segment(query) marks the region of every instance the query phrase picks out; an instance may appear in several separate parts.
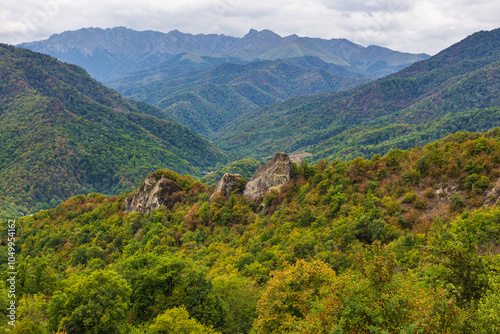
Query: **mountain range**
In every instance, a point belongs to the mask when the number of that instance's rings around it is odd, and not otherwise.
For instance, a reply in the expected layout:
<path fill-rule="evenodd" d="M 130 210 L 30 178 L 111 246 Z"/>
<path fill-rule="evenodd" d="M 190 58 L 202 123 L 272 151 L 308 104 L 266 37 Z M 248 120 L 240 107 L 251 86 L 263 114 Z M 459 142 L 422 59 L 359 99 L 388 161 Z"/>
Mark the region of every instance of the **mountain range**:
<path fill-rule="evenodd" d="M 278 151 L 307 151 L 313 154 L 312 160 L 327 158 L 350 158 L 387 153 L 390 148 L 406 148 L 422 145 L 456 131 L 484 131 L 499 125 L 500 87 L 500 29 L 476 33 L 453 45 L 427 60 L 418 62 L 398 72 L 349 90 L 316 95 L 295 97 L 282 103 L 257 109 L 229 123 L 211 138 L 219 143 L 221 148 L 238 153 L 243 157 L 258 157 L 269 156 Z"/>
<path fill-rule="evenodd" d="M 17 46 L 51 55 L 65 62 L 72 63 L 83 67 L 97 80 L 104 82 L 117 78 L 134 71 L 155 66 L 178 54 L 191 53 L 216 57 L 239 62 L 247 62 L 255 60 L 271 60 L 310 56 L 318 57 L 324 61 L 356 70 L 372 77 L 379 77 L 394 72 L 415 62 L 430 57 L 425 54 L 414 54 L 399 52 L 376 46 L 364 47 L 344 39 L 327 39 L 300 37 L 296 35 L 282 37 L 269 30 L 256 31 L 252 29 L 244 36 L 240 38 L 222 35 L 210 34 L 192 35 L 175 30 L 165 33 L 150 31 L 136 31 L 122 27 L 117 27 L 112 29 L 88 28 L 53 35 L 47 40 L 25 43 Z"/>
<path fill-rule="evenodd" d="M 500 217 L 500 29 L 475 33 L 434 56 L 389 75 L 346 90 L 282 99 L 315 85 L 327 89 L 329 73 L 339 76 L 331 80 L 365 79 L 365 75 L 349 77 L 333 71 L 350 71 L 315 55 L 232 63 L 186 51 L 163 61 L 151 82 L 141 70 L 114 82 L 129 91 L 141 80 L 137 93 L 157 98 L 155 103 L 171 113 L 148 104 L 126 98 L 92 78 L 84 69 L 26 49 L 0 44 L 0 212 L 4 271 L 8 284 L 0 284 L 0 304 L 7 306 L 14 287 L 18 314 L 14 330 L 9 317 L 0 322 L 0 333 L 209 333 L 390 333 L 496 333 L 500 327 L 499 225 Z M 192 118 L 215 144 L 173 120 L 174 109 L 166 107 L 164 92 L 171 91 L 173 96 L 191 93 L 214 103 L 224 101 L 229 104 L 205 114 L 195 105 Z M 234 104 L 260 96 L 273 104 L 234 115 L 222 113 Z M 263 158 L 285 150 L 315 161 L 296 164 L 283 151 L 262 166 Z M 208 34 L 219 46 L 230 37 Z M 264 55 L 269 45 L 252 39 Z M 246 196 L 249 188 L 259 188 L 259 197 Z M 184 46 L 201 47 L 186 37 Z M 227 122 L 210 122 L 219 113 Z M 245 95 L 245 87 L 259 93 Z M 214 174 L 202 172 L 219 168 Z"/>
<path fill-rule="evenodd" d="M 0 183 L 2 212 L 31 212 L 54 205 L 73 194 L 97 191 L 107 194 L 115 194 L 136 185 L 146 174 L 160 167 L 199 177 L 208 171 L 237 159 L 255 158 L 259 160 L 280 151 L 312 155 L 309 160 L 344 159 L 388 153 L 392 148 L 404 149 L 425 144 L 458 131 L 485 131 L 500 125 L 499 75 L 500 67 L 500 29 L 476 33 L 428 59 L 415 63 L 396 73 L 361 84 L 367 78 L 357 70 L 347 69 L 312 56 L 233 63 L 214 57 L 184 53 L 171 57 L 158 67 L 157 79 L 148 82 L 147 69 L 113 81 L 125 91 L 135 92 L 134 98 L 143 99 L 145 95 L 164 110 L 145 103 L 127 99 L 93 79 L 80 67 L 63 63 L 51 57 L 20 48 L 2 45 L 0 73 L 3 79 L 0 94 L 0 119 L 2 147 L 0 154 Z M 339 85 L 359 85 L 347 90 L 287 98 L 315 86 L 327 91 Z M 173 120 L 181 119 L 216 145 Z M 255 36 L 275 36 L 267 32 L 250 32 Z M 208 35 L 222 44 L 225 36 Z M 196 45 L 185 38 L 182 45 Z M 260 49 L 270 48 L 265 42 Z"/>
<path fill-rule="evenodd" d="M 340 66 L 327 63 L 316 57 L 306 57 L 257 61 L 244 64 L 223 63 L 205 69 L 195 70 L 175 76 L 171 74 L 171 70 L 162 69 L 153 73 L 147 70 L 123 77 L 107 84 L 125 96 L 154 105 L 163 110 L 174 119 L 198 133 L 208 137 L 220 129 L 227 123 L 249 112 L 264 106 L 282 102 L 294 96 L 342 90 L 354 87 L 372 80 L 358 75 L 345 75 L 346 70 Z M 178 63 L 183 63 L 190 55 L 183 54 Z"/>
<path fill-rule="evenodd" d="M 256 31 L 252 29 L 244 36 L 239 38 L 222 35 L 190 35 L 175 30 L 165 34 L 151 31 L 140 32 L 119 27 L 111 29 L 90 28 L 53 35 L 48 40 L 22 44 L 18 46 L 51 55 L 61 60 L 84 67 L 89 74 L 125 96 L 154 105 L 163 110 L 175 120 L 208 138 L 229 122 L 255 109 L 281 102 L 293 97 L 348 89 L 396 71 L 422 59 L 427 59 L 429 55 L 403 53 L 376 46 L 363 47 L 344 39 L 326 39 L 303 37 L 293 35 L 282 37 L 269 30 Z"/>

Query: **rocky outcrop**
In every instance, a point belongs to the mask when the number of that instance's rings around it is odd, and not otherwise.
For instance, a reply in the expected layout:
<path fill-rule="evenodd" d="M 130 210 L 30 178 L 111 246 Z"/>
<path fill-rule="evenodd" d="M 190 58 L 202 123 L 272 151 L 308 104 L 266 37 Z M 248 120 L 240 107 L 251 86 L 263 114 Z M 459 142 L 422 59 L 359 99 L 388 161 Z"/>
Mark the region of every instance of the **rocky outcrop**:
<path fill-rule="evenodd" d="M 253 177 L 247 182 L 243 195 L 249 199 L 260 199 L 269 191 L 273 189 L 278 189 L 289 181 L 291 176 L 292 163 L 288 155 L 279 151 L 271 161 L 259 167 Z"/>
<path fill-rule="evenodd" d="M 173 194 L 181 190 L 181 187 L 173 181 L 163 176 L 159 177 L 151 174 L 137 190 L 133 198 L 126 198 L 124 205 L 125 212 L 147 212 L 158 207 L 163 205 L 168 207 L 171 210 L 178 200 L 174 197 L 172 197 Z"/>
<path fill-rule="evenodd" d="M 242 178 L 240 174 L 234 174 L 226 173 L 218 183 L 214 192 L 210 198 L 210 202 L 217 195 L 215 194 L 222 193 L 226 198 L 230 197 L 232 192 L 236 189 L 238 185 L 238 181 Z"/>

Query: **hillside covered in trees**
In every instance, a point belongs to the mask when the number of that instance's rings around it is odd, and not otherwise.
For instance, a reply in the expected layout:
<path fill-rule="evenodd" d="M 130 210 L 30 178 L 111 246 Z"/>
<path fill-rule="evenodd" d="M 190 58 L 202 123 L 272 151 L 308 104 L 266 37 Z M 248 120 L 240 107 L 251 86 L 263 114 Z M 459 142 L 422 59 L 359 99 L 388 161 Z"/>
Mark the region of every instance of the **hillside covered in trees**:
<path fill-rule="evenodd" d="M 312 160 L 342 158 L 353 159 L 359 155 L 368 158 L 374 154 L 386 154 L 391 147 L 406 149 L 425 144 L 457 131 L 486 131 L 498 125 L 498 115 L 500 84 L 500 29 L 478 32 L 455 44 L 428 59 L 416 63 L 398 72 L 346 91 L 296 97 L 279 104 L 257 109 L 227 124 L 212 137 L 221 147 L 245 158 L 269 156 L 278 151 L 306 150 L 313 154 Z M 478 116 L 479 122 L 474 121 Z"/>
<path fill-rule="evenodd" d="M 173 333 L 496 333 L 500 328 L 500 277 L 499 273 L 500 225 L 500 129 L 485 133 L 458 133 L 427 145 L 409 150 L 392 149 L 386 156 L 374 155 L 370 159 L 358 158 L 350 161 L 322 160 L 312 166 L 305 162 L 293 165 L 289 182 L 280 189 L 268 192 L 261 201 L 250 201 L 235 191 L 230 197 L 216 196 L 210 201 L 214 187 L 170 171 L 160 170 L 155 174 L 178 184 L 176 203 L 171 209 L 163 206 L 148 212 L 124 213 L 124 203 L 133 193 L 109 197 L 96 193 L 75 196 L 54 208 L 17 220 L 17 285 L 19 322 L 10 333 Z M 6 223 L 1 223 L 3 257 L 6 253 Z M 1 312 L 6 312 L 6 291 L 0 293 Z M 2 277 L 1 289 L 5 289 L 6 277 Z"/>
<path fill-rule="evenodd" d="M 354 87 L 373 79 L 339 66 L 327 63 L 316 57 L 305 57 L 258 61 L 242 64 L 223 63 L 206 69 L 190 71 L 181 75 L 175 75 L 177 67 L 189 68 L 189 60 L 203 62 L 207 59 L 198 55 L 182 55 L 173 69 L 163 64 L 159 69 L 155 68 L 134 73 L 106 84 L 128 97 L 155 105 L 177 121 L 198 133 L 208 137 L 231 121 L 258 108 L 284 101 L 298 95 L 317 94 L 332 91 L 338 91 Z"/>
<path fill-rule="evenodd" d="M 160 110 L 152 106 L 123 98 L 119 94 L 95 81 L 81 68 L 63 63 L 49 56 L 1 44 L 0 49 L 0 147 L 0 217 L 20 216 L 54 206 L 73 195 L 97 191 L 106 194 L 117 194 L 122 191 L 131 189 L 150 173 L 160 168 L 168 168 L 183 174 L 201 176 L 201 172 L 229 162 L 227 156 L 219 149 L 189 129 L 174 122 Z"/>

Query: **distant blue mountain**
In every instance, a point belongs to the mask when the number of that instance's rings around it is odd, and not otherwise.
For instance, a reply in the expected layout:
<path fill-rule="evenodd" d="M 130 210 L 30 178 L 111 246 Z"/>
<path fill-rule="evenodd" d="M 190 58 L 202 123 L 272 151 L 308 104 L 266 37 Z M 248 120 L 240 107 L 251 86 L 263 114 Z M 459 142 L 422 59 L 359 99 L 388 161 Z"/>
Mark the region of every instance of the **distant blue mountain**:
<path fill-rule="evenodd" d="M 252 29 L 242 38 L 213 34 L 188 34 L 175 30 L 165 33 L 150 31 L 136 31 L 122 27 L 112 29 L 88 28 L 56 34 L 46 40 L 20 44 L 18 46 L 53 56 L 65 62 L 78 65 L 86 69 L 97 80 L 104 82 L 112 80 L 135 71 L 156 66 L 179 54 L 188 53 L 211 56 L 227 62 L 247 62 L 257 60 L 270 60 L 314 56 L 328 63 L 342 66 L 350 70 L 356 70 L 370 77 L 377 78 L 397 71 L 415 62 L 429 58 L 429 55 L 404 53 L 375 46 L 364 47 L 343 39 L 325 39 L 302 37 L 295 35 L 282 37 L 269 30 L 256 31 Z"/>

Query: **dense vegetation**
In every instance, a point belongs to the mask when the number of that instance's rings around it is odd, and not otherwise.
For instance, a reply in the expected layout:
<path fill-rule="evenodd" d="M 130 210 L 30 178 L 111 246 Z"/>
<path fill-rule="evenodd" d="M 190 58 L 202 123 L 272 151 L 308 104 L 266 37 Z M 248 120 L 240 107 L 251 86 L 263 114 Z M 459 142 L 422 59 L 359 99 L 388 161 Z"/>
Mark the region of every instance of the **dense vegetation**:
<path fill-rule="evenodd" d="M 217 148 L 190 130 L 170 120 L 162 111 L 142 103 L 129 101 L 92 79 L 81 68 L 61 63 L 52 57 L 5 45 L 0 45 L 0 143 L 0 217 L 14 217 L 55 206 L 72 195 L 96 191 L 107 194 L 115 194 L 131 188 L 151 172 L 159 168 L 169 168 L 180 173 L 201 176 L 201 172 L 227 162 L 226 156 Z"/>
<path fill-rule="evenodd" d="M 204 176 L 201 180 L 205 183 L 209 185 L 217 184 L 222 178 L 225 173 L 240 174 L 244 178 L 248 180 L 252 177 L 257 169 L 261 164 L 258 160 L 250 159 L 244 159 L 235 161 L 224 167 Z"/>
<path fill-rule="evenodd" d="M 360 156 L 368 158 L 376 154 L 386 153 L 395 148 L 402 149 L 418 146 L 424 146 L 428 143 L 439 139 L 456 132 L 466 130 L 474 132 L 485 132 L 500 125 L 500 107 L 487 108 L 449 114 L 434 120 L 413 124 L 401 123 L 383 124 L 368 126 L 360 126 L 344 131 L 309 149 L 313 156 L 314 160 L 339 158 L 345 160 L 351 160 Z"/>
<path fill-rule="evenodd" d="M 202 135 L 209 136 L 234 119 L 257 108 L 280 102 L 298 95 L 314 94 L 351 88 L 371 80 L 361 74 L 353 71 L 350 72 L 342 67 L 326 63 L 318 58 L 314 59 L 302 57 L 297 59 L 256 61 L 246 64 L 225 63 L 205 69 L 174 75 L 178 66 L 171 66 L 146 70 L 123 77 L 108 84 L 125 96 L 156 105 L 177 121 Z M 205 57 L 200 57 L 199 62 L 208 63 Z M 189 56 L 178 60 L 185 63 Z M 335 74 L 330 71 L 342 73 L 342 75 Z"/>
<path fill-rule="evenodd" d="M 292 180 L 280 190 L 268 193 L 260 203 L 250 202 L 236 193 L 229 198 L 219 197 L 209 201 L 213 188 L 191 178 L 167 171 L 157 171 L 182 187 L 175 197 L 181 199 L 171 210 L 161 207 L 146 213 L 123 213 L 123 203 L 128 193 L 110 197 L 94 193 L 74 197 L 54 208 L 17 220 L 17 276 L 18 324 L 10 333 L 47 333 L 54 331 L 73 333 L 484 333 L 496 333 L 500 327 L 500 279 L 499 270 L 500 210 L 497 205 L 500 191 L 500 129 L 485 134 L 459 132 L 440 141 L 406 151 L 395 149 L 383 157 L 357 158 L 349 162 L 323 160 L 312 166 L 305 162 L 293 165 Z M 0 256 L 7 257 L 7 222 L 0 226 L 2 241 Z M 1 312 L 6 312 L 6 291 L 0 293 Z"/>
<path fill-rule="evenodd" d="M 368 157 L 373 153 L 386 154 L 394 141 L 398 141 L 398 147 L 405 149 L 437 139 L 436 134 L 428 134 L 421 126 L 425 122 L 432 127 L 438 127 L 442 136 L 453 133 L 457 130 L 455 126 L 446 131 L 446 121 L 451 120 L 462 131 L 476 131 L 474 122 L 462 123 L 464 115 L 456 114 L 479 109 L 478 113 L 485 113 L 481 109 L 500 106 L 500 75 L 500 28 L 489 32 L 478 32 L 427 60 L 416 63 L 396 73 L 347 91 L 297 97 L 276 105 L 265 107 L 246 114 L 230 123 L 213 136 L 223 149 L 231 150 L 243 157 L 258 157 L 270 155 L 277 151 L 307 150 L 315 154 L 312 159 L 316 161 L 328 156 L 335 158 L 349 156 L 349 151 Z M 357 138 L 349 144 L 339 143 L 338 139 L 349 139 L 354 131 Z M 488 110 L 496 122 L 498 108 Z M 470 119 L 474 119 L 475 114 L 467 114 Z M 406 137 L 414 138 L 405 142 Z M 481 126 L 489 125 L 485 121 Z M 338 147 L 331 148 L 332 143 Z M 360 143 L 364 148 L 358 149 Z"/>

